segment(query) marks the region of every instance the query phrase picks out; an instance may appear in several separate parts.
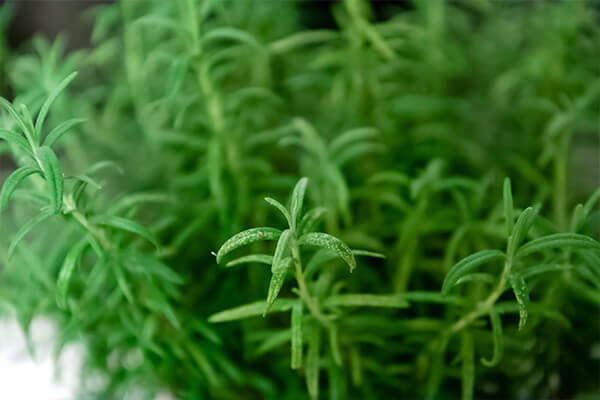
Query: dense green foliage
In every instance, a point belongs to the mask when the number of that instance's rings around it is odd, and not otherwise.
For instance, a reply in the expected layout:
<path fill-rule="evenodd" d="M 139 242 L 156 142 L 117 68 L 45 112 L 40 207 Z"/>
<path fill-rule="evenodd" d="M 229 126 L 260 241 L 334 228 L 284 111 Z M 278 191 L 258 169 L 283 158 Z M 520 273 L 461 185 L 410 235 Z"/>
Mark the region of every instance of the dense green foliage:
<path fill-rule="evenodd" d="M 330 6 L 335 29 L 307 29 L 306 3 L 232 0 L 125 1 L 91 10 L 94 26 L 91 48 L 66 54 L 63 36 L 51 42 L 38 37 L 18 51 L 0 50 L 2 70 L 13 101 L 0 100 L 0 163 L 3 185 L 0 194 L 0 303 L 5 314 L 15 314 L 26 333 L 35 315 L 51 316 L 61 327 L 57 355 L 68 342 L 80 341 L 87 347 L 81 398 L 118 399 L 132 393 L 146 400 L 162 392 L 184 399 L 362 399 L 583 398 L 599 394 L 600 298 L 599 126 L 600 68 L 598 13 L 586 2 L 418 1 L 410 7 L 379 6 L 376 15 L 365 0 L 347 0 Z"/>

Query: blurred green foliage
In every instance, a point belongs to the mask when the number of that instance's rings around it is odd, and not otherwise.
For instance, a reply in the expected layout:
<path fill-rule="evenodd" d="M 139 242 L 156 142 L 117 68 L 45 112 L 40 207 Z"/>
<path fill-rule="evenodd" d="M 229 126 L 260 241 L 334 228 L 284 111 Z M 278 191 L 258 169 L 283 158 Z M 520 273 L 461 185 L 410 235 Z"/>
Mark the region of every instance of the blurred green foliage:
<path fill-rule="evenodd" d="M 593 2 L 416 1 L 412 6 L 378 5 L 376 14 L 366 0 L 348 0 L 330 5 L 336 28 L 307 30 L 302 24 L 302 3 L 252 0 L 127 0 L 93 9 L 88 16 L 94 25 L 90 48 L 66 54 L 64 36 L 50 42 L 38 36 L 21 49 L 8 51 L 0 39 L 0 60 L 13 100 L 0 103 L 0 167 L 4 182 L 0 196 L 0 303 L 5 314 L 16 316 L 26 333 L 35 315 L 50 315 L 61 327 L 56 354 L 69 342 L 82 341 L 87 349 L 80 399 L 153 398 L 158 393 L 170 393 L 177 399 L 353 399 L 424 398 L 428 399 L 587 398 L 599 395 L 600 228 L 599 193 L 600 28 Z M 9 10 L 3 6 L 0 23 L 5 29 Z"/>

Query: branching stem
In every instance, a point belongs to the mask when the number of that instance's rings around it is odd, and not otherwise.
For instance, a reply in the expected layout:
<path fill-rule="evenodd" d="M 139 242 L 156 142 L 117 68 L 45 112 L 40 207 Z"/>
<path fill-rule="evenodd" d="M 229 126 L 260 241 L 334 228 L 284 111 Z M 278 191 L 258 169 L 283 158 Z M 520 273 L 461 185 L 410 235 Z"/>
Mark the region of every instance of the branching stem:
<path fill-rule="evenodd" d="M 467 314 L 443 332 L 443 336 L 450 336 L 460 331 L 479 318 L 485 315 L 491 310 L 495 303 L 504 291 L 512 268 L 512 257 L 508 256 L 503 268 L 500 280 L 494 291 L 490 294 L 486 300 L 479 304 L 479 306 L 474 310 Z"/>
<path fill-rule="evenodd" d="M 107 238 L 104 230 L 99 228 L 96 226 L 90 223 L 88 219 L 79 211 L 75 211 L 71 213 L 75 219 L 89 232 L 97 239 L 104 248 L 108 250 L 112 247 L 110 242 Z"/>

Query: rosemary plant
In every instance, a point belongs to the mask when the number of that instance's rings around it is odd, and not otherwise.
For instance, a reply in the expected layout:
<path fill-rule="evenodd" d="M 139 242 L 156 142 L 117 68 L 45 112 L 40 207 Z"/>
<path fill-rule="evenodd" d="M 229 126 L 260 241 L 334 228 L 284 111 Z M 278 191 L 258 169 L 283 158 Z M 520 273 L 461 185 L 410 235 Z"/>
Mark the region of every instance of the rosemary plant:
<path fill-rule="evenodd" d="M 51 41 L 37 36 L 19 48 L 8 48 L 5 36 L 11 5 L 1 7 L 0 18 L 0 182 L 0 313 L 17 318 L 26 335 L 35 316 L 50 316 L 59 326 L 56 357 L 67 343 L 81 342 L 86 350 L 79 399 L 156 398 L 160 393 L 179 399 L 366 399 L 593 398 L 598 395 L 600 278 L 599 143 L 598 9 L 591 1 L 531 2 L 456 1 L 430 0 L 399 4 L 346 0 L 334 4 L 229 0 L 124 0 L 90 9 L 86 17 L 93 25 L 89 48 L 67 53 L 65 35 Z"/>

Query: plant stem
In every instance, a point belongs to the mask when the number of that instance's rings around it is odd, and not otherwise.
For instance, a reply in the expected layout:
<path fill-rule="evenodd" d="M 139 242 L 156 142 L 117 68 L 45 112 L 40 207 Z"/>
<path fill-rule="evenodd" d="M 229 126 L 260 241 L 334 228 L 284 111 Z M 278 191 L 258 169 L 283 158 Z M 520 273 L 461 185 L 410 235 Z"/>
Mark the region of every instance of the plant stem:
<path fill-rule="evenodd" d="M 108 240 L 104 231 L 96 226 L 90 223 L 88 219 L 79 211 L 73 211 L 72 214 L 73 216 L 79 223 L 81 225 L 97 239 L 103 247 L 107 250 L 111 248 L 111 244 L 109 240 Z"/>
<path fill-rule="evenodd" d="M 325 327 L 329 329 L 333 328 L 333 324 L 322 312 L 317 301 L 309 293 L 304 275 L 300 258 L 299 249 L 294 237 L 291 249 L 296 269 L 296 279 L 298 283 L 300 296 L 313 316 Z"/>
<path fill-rule="evenodd" d="M 564 231 L 567 227 L 567 180 L 568 156 L 570 147 L 571 137 L 570 132 L 563 132 L 559 139 L 559 143 L 553 166 L 554 180 L 554 201 L 553 208 L 555 221 L 559 228 Z"/>
<path fill-rule="evenodd" d="M 480 303 L 478 307 L 453 324 L 452 326 L 444 331 L 442 336 L 450 336 L 458 332 L 480 317 L 488 313 L 494 305 L 497 300 L 503 293 L 512 267 L 512 257 L 509 256 L 506 261 L 498 284 L 496 288 L 484 302 Z"/>

